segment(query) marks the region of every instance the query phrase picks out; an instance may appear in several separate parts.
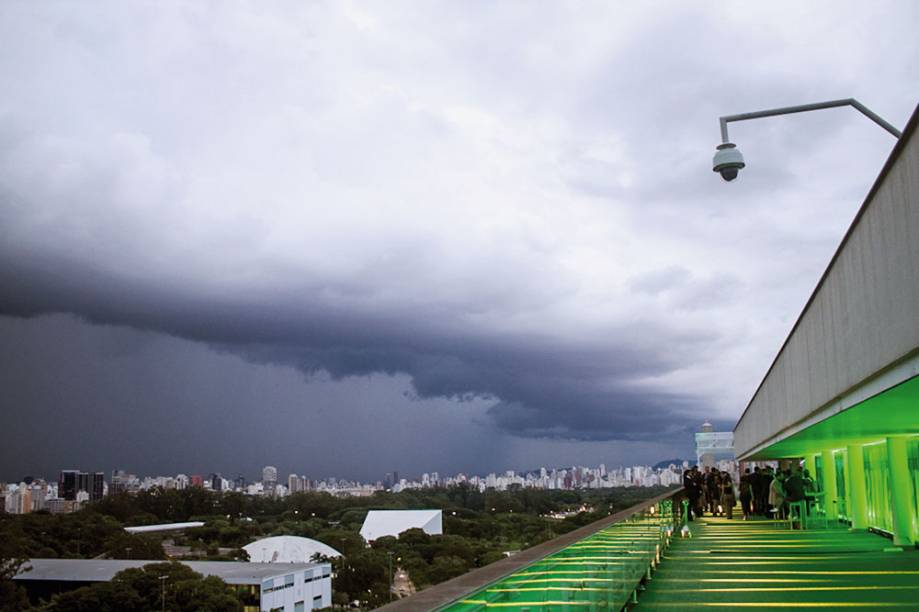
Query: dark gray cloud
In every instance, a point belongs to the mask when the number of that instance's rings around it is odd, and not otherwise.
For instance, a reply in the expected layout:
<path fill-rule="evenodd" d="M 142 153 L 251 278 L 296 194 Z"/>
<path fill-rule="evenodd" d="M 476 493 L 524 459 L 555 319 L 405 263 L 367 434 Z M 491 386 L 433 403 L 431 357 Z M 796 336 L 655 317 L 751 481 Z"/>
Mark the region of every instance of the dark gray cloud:
<path fill-rule="evenodd" d="M 393 392 L 383 405 L 395 439 L 416 422 L 450 457 L 410 450 L 416 440 L 401 439 L 402 458 L 463 465 L 464 453 L 497 463 L 545 457 L 604 456 L 614 443 L 634 456 L 688 443 L 687 433 L 706 417 L 730 422 L 756 386 L 892 144 L 889 136 L 845 110 L 732 126 L 749 165 L 740 181 L 725 186 L 709 170 L 719 114 L 855 95 L 897 124 L 915 105 L 916 6 L 900 2 L 727 7 L 716 12 L 669 2 L 654 8 L 597 5 L 503 6 L 389 4 L 381 9 L 338 5 L 290 5 L 268 9 L 225 5 L 5 5 L 0 8 L 0 74 L 10 86 L 0 105 L 0 314 L 9 316 L 3 332 L 26 342 L 55 333 L 91 366 L 55 383 L 61 397 L 78 389 L 83 403 L 66 414 L 95 414 L 114 427 L 154 420 L 149 436 L 111 449 L 110 458 L 158 439 L 167 453 L 208 422 L 222 435 L 239 422 L 260 433 L 254 415 L 296 420 L 295 396 L 312 397 L 325 376 L 339 393 L 328 422 L 349 423 L 366 456 L 391 452 L 392 442 L 369 437 L 367 381 Z M 44 363 L 59 363 L 50 343 L 7 377 L 19 436 L 28 438 L 54 409 Z M 119 366 L 92 337 L 112 328 L 137 371 L 106 392 L 109 369 Z M 184 381 L 174 416 L 198 419 L 190 429 L 175 429 L 169 411 L 171 367 L 180 362 L 202 376 Z M 299 376 L 268 406 L 241 387 L 260 388 L 267 373 Z M 431 432 L 462 429 L 456 419 L 473 420 L 462 440 L 488 440 L 488 452 Z M 131 353 L 140 338 L 171 347 L 160 354 Z M 233 456 L 203 442 L 202 455 Z M 296 447 L 282 432 L 277 448 Z"/>
<path fill-rule="evenodd" d="M 650 461 L 673 451 L 661 443 L 622 442 L 614 444 L 571 439 L 525 439 L 496 429 L 488 412 L 494 401 L 473 399 L 463 401 L 415 397 L 409 377 L 376 374 L 337 381 L 322 373 L 308 377 L 293 367 L 254 363 L 226 353 L 219 354 L 200 343 L 119 326 L 89 324 L 69 316 L 57 315 L 25 319 L 0 316 L 0 385 L 3 389 L 4 444 L 0 446 L 0 478 L 19 478 L 26 474 L 52 474 L 64 467 L 107 470 L 117 467 L 147 473 L 207 473 L 217 470 L 229 476 L 257 477 L 261 465 L 276 464 L 283 473 L 305 473 L 315 478 L 332 475 L 376 480 L 394 469 L 408 475 L 424 470 L 481 472 L 511 468 L 531 468 L 547 462 L 551 464 Z"/>
<path fill-rule="evenodd" d="M 0 278 L 6 297 L 0 305 L 3 312 L 26 317 L 68 311 L 96 324 L 115 324 L 195 340 L 259 363 L 292 366 L 307 374 L 327 373 L 337 379 L 381 373 L 408 375 L 418 398 L 478 398 L 499 400 L 488 410 L 498 426 L 521 435 L 614 440 L 659 435 L 664 424 L 684 430 L 698 421 L 699 401 L 685 394 L 656 392 L 631 385 L 635 377 L 661 375 L 679 366 L 693 346 L 712 341 L 709 333 L 681 337 L 655 321 L 638 322 L 630 328 L 607 328 L 603 342 L 576 344 L 539 334 L 485 335 L 473 328 L 448 328 L 400 311 L 372 316 L 315 306 L 307 316 L 284 301 L 250 298 L 242 300 L 211 300 L 190 290 L 178 297 L 145 284 L 98 277 L 89 270 L 72 268 L 68 262 L 57 260 L 35 266 L 35 259 L 20 263 L 10 258 Z M 655 343 L 645 343 L 644 328 L 659 338 L 669 335 L 672 345 L 667 351 Z"/>

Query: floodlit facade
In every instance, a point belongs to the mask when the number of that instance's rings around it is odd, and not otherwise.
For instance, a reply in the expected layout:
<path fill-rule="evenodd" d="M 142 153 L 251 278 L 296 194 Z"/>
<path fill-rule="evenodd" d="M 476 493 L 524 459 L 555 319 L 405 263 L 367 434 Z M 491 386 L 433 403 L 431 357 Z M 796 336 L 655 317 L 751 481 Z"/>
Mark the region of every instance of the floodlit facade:
<path fill-rule="evenodd" d="M 301 612 L 331 606 L 331 565 L 326 563 L 305 563 L 280 566 L 272 564 L 237 562 L 203 561 L 181 562 L 202 575 L 219 577 L 231 587 L 244 603 L 244 612 Z M 32 569 L 18 573 L 13 580 L 25 587 L 33 602 L 40 598 L 48 598 L 55 593 L 71 590 L 94 583 L 110 581 L 120 571 L 160 562 L 148 560 L 50 559 L 30 559 L 26 565 Z"/>
<path fill-rule="evenodd" d="M 442 510 L 370 510 L 359 533 L 368 543 L 381 537 L 388 536 L 398 537 L 400 533 L 413 528 L 419 528 L 429 535 L 443 535 L 442 518 Z"/>
<path fill-rule="evenodd" d="M 829 516 L 847 521 L 856 529 L 873 529 L 892 534 L 895 544 L 910 546 L 919 541 L 919 139 L 916 135 L 919 112 L 917 108 L 812 295 L 735 428 L 734 443 L 739 460 L 803 459 L 824 489 Z"/>
<path fill-rule="evenodd" d="M 250 562 L 265 563 L 309 563 L 318 555 L 327 558 L 341 557 L 341 553 L 328 545 L 313 539 L 294 536 L 277 536 L 260 539 L 245 546 L 242 548 L 248 553 Z"/>

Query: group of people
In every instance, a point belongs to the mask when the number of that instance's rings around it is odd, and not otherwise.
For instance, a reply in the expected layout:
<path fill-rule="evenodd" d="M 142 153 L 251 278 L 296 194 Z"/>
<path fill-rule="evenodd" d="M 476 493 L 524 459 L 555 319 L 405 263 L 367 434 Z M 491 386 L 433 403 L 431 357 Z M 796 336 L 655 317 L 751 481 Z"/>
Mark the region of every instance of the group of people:
<path fill-rule="evenodd" d="M 725 515 L 728 519 L 733 519 L 733 512 L 738 493 L 732 477 L 729 472 L 707 467 L 704 472 L 700 472 L 697 465 L 683 472 L 683 486 L 689 500 L 689 520 L 693 520 L 694 516 L 701 516 L 706 511 L 715 516 Z"/>
<path fill-rule="evenodd" d="M 697 465 L 683 472 L 683 486 L 689 501 L 689 521 L 707 511 L 713 516 L 722 515 L 732 520 L 735 501 L 739 499 L 744 521 L 755 515 L 783 519 L 787 516 L 789 503 L 800 501 L 811 501 L 818 488 L 807 469 L 795 464 L 790 469 L 776 470 L 770 466 L 745 469 L 736 486 L 730 473 L 707 467 L 700 472 Z"/>

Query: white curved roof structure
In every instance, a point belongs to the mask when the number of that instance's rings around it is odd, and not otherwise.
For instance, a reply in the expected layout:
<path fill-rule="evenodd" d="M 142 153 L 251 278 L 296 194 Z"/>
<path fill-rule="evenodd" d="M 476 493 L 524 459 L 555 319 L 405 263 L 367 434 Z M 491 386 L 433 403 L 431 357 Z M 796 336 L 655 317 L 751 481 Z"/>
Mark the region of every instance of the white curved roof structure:
<path fill-rule="evenodd" d="M 250 562 L 267 563 L 311 563 L 313 556 L 317 553 L 326 557 L 338 557 L 342 554 L 331 547 L 316 540 L 294 536 L 276 536 L 261 539 L 244 546 L 243 549 L 248 553 Z"/>
<path fill-rule="evenodd" d="M 443 534 L 441 510 L 369 510 L 360 532 L 361 536 L 368 542 L 384 536 L 392 536 L 397 537 L 401 533 L 412 528 L 419 528 L 429 535 L 439 535 Z"/>
<path fill-rule="evenodd" d="M 166 531 L 175 531 L 204 526 L 206 523 L 199 521 L 192 521 L 194 522 L 189 522 L 162 524 L 124 527 L 125 531 L 129 533 L 136 534 Z"/>

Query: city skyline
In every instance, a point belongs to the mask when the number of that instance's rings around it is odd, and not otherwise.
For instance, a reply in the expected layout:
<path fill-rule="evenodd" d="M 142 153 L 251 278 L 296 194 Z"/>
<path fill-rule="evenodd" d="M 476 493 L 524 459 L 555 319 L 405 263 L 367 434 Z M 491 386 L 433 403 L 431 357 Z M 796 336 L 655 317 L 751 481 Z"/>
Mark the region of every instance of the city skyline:
<path fill-rule="evenodd" d="M 506 491 L 514 488 L 552 490 L 577 490 L 633 487 L 676 486 L 682 483 L 684 469 L 690 467 L 690 462 L 676 460 L 652 466 L 638 465 L 611 467 L 601 464 L 596 467 L 583 466 L 547 467 L 519 471 L 508 470 L 483 474 L 442 474 L 425 472 L 402 479 L 397 471 L 388 473 L 380 480 L 365 482 L 334 477 L 314 478 L 292 472 L 284 479 L 276 466 L 263 466 L 261 479 L 251 481 L 241 474 L 236 476 L 213 472 L 208 474 L 138 475 L 120 469 L 112 470 L 109 480 L 104 472 L 84 472 L 80 470 L 61 470 L 57 480 L 40 476 L 27 476 L 20 480 L 0 484 L 0 510 L 16 515 L 45 510 L 54 514 L 75 512 L 83 508 L 84 504 L 98 501 L 112 494 L 134 494 L 155 489 L 182 490 L 195 487 L 217 493 L 233 492 L 251 496 L 284 497 L 302 492 L 326 493 L 339 497 L 366 497 L 382 491 L 400 492 L 415 489 L 448 488 L 465 485 L 484 493 L 489 490 Z M 722 470 L 737 471 L 737 461 L 723 460 L 711 463 Z"/>
<path fill-rule="evenodd" d="M 0 463 L 5 478 L 75 466 L 106 471 L 119 464 L 145 474 L 220 465 L 232 473 L 252 473 L 270 462 L 358 478 L 420 464 L 441 472 L 483 472 L 537 465 L 648 463 L 692 452 L 692 435 L 705 419 L 729 431 L 758 387 L 893 145 L 891 137 L 847 108 L 735 126 L 749 166 L 729 185 L 710 170 L 720 115 L 852 96 L 901 127 L 915 105 L 918 7 L 910 2 L 765 3 L 714 10 L 671 2 L 661 8 L 604 4 L 488 7 L 450 4 L 231 6 L 8 3 L 0 6 L 0 78 L 11 84 L 0 106 Z"/>
<path fill-rule="evenodd" d="M 519 468 L 504 468 L 478 473 L 464 471 L 440 474 L 439 470 L 410 469 L 406 471 L 394 470 L 383 473 L 377 478 L 362 479 L 339 474 L 307 474 L 301 469 L 283 469 L 271 464 L 249 474 L 222 470 L 184 470 L 168 475 L 164 472 L 153 472 L 139 475 L 121 467 L 106 470 L 66 468 L 55 471 L 61 478 L 70 473 L 86 476 L 100 476 L 104 478 L 107 488 L 113 486 L 116 477 L 129 478 L 134 480 L 151 482 L 157 479 L 174 478 L 180 475 L 189 478 L 201 478 L 205 481 L 215 476 L 232 483 L 241 480 L 246 483 L 266 482 L 265 469 L 275 469 L 274 483 L 280 485 L 287 483 L 288 479 L 295 476 L 313 482 L 327 482 L 338 481 L 361 484 L 383 485 L 387 489 L 387 483 L 404 481 L 421 483 L 431 476 L 445 482 L 459 478 L 473 478 L 484 479 L 488 477 L 514 474 L 520 476 L 550 472 L 581 469 L 595 469 L 581 464 L 560 465 Z M 632 468 L 663 469 L 670 465 L 691 466 L 697 463 L 689 459 L 671 458 L 651 464 L 640 463 L 611 465 L 600 463 L 596 468 L 605 472 Z M 0 477 L 0 483 L 15 484 L 26 479 L 49 481 L 49 474 L 32 472 L 15 477 Z M 262 477 L 252 477 L 256 473 Z"/>

